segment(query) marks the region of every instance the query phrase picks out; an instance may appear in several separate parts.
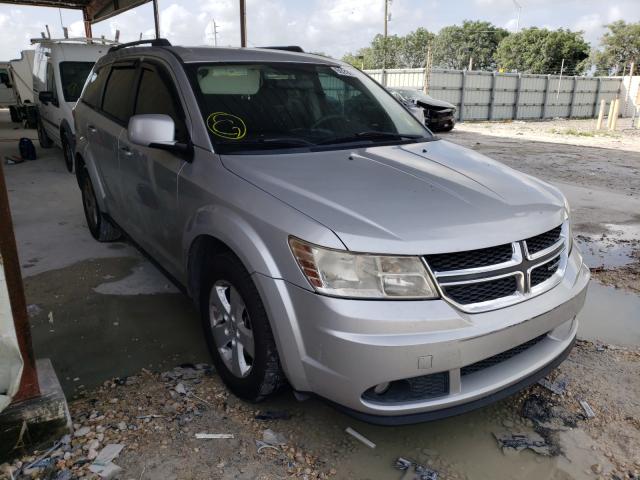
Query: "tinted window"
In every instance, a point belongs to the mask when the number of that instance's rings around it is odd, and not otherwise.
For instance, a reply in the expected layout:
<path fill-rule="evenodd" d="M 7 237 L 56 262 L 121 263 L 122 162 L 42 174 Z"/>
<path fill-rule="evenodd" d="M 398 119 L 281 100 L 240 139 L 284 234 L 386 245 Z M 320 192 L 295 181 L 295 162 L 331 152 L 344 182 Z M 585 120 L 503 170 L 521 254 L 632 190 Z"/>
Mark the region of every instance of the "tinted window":
<path fill-rule="evenodd" d="M 134 86 L 136 71 L 135 67 L 132 66 L 128 67 L 116 67 L 112 68 L 106 86 L 102 108 L 104 112 L 110 115 L 122 123 L 127 123 L 131 114 L 132 93 Z"/>
<path fill-rule="evenodd" d="M 175 121 L 175 139 L 180 142 L 186 142 L 188 137 L 184 120 L 184 115 L 170 80 L 166 75 L 162 75 L 154 69 L 145 67 L 143 69 L 137 98 L 135 108 L 135 114 L 164 114 L 169 116 Z"/>
<path fill-rule="evenodd" d="M 108 72 L 108 68 L 104 68 L 91 72 L 87 80 L 84 92 L 82 96 L 83 101 L 93 107 L 99 107 L 101 102 L 101 97 L 103 88 L 106 78 Z"/>
<path fill-rule="evenodd" d="M 53 105 L 57 105 L 58 98 L 57 97 L 57 91 L 55 83 L 54 75 L 54 71 L 53 67 L 51 63 L 47 63 L 46 70 L 46 91 L 53 93 Z"/>
<path fill-rule="evenodd" d="M 81 93 L 86 80 L 95 62 L 61 62 L 59 66 L 60 70 L 61 84 L 64 98 L 66 102 L 73 102 L 77 101 Z"/>

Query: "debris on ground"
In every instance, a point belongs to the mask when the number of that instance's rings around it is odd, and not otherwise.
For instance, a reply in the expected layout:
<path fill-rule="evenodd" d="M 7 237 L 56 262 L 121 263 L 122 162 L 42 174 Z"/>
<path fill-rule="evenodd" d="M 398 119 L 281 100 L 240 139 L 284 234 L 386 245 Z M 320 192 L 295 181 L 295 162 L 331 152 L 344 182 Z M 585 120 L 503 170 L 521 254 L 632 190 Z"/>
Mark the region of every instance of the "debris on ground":
<path fill-rule="evenodd" d="M 492 433 L 505 454 L 510 450 L 516 451 L 518 452 L 527 449 L 529 449 L 541 455 L 548 456 L 552 455 L 550 447 L 545 439 L 537 433 L 533 432 L 514 433 L 504 432 Z"/>
<path fill-rule="evenodd" d="M 290 420 L 291 416 L 288 411 L 280 410 L 265 410 L 267 411 L 262 411 L 255 415 L 254 419 L 261 420 Z"/>
<path fill-rule="evenodd" d="M 579 402 L 584 411 L 587 418 L 594 418 L 596 415 L 594 411 L 590 405 L 588 404 L 586 400 L 580 400 Z"/>
<path fill-rule="evenodd" d="M 194 438 L 201 439 L 232 439 L 234 438 L 234 434 L 224 433 L 196 433 Z"/>
<path fill-rule="evenodd" d="M 350 427 L 345 428 L 345 432 L 352 436 L 362 443 L 368 447 L 372 449 L 376 449 L 376 444 L 371 441 L 359 433 L 354 430 Z"/>
<path fill-rule="evenodd" d="M 546 378 L 543 378 L 538 381 L 538 384 L 542 386 L 557 395 L 562 395 L 567 391 L 568 381 L 565 379 L 556 379 L 555 381 L 551 381 Z"/>
<path fill-rule="evenodd" d="M 402 480 L 439 480 L 438 472 L 428 467 L 406 458 L 402 457 L 398 457 L 394 464 L 394 468 L 407 472 L 404 476 Z"/>
<path fill-rule="evenodd" d="M 262 440 L 265 444 L 275 446 L 280 445 L 284 445 L 288 443 L 286 438 L 281 434 L 274 431 L 270 429 L 266 429 L 263 433 L 263 437 Z"/>

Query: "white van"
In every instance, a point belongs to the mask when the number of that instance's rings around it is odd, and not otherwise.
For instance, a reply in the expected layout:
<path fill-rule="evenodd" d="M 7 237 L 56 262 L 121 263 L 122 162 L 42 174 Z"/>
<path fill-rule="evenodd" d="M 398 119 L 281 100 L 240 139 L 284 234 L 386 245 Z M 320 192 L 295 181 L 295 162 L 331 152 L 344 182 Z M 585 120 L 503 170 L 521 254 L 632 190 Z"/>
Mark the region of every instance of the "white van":
<path fill-rule="evenodd" d="M 72 110 L 83 89 L 86 79 L 96 60 L 105 54 L 114 42 L 102 39 L 55 39 L 44 38 L 31 40 L 32 44 L 37 44 L 33 69 L 33 85 L 34 95 L 38 108 L 38 136 L 41 147 L 48 148 L 55 144 L 63 150 L 66 166 L 71 173 L 73 166 L 73 154 L 75 146 L 75 133 Z"/>

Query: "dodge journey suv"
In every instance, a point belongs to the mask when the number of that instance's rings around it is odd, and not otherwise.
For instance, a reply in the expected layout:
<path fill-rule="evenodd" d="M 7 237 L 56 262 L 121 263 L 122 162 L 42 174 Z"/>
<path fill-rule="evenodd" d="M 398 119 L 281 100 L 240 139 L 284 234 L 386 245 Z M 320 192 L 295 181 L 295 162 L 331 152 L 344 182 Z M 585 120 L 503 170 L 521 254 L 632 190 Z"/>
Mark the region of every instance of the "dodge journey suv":
<path fill-rule="evenodd" d="M 576 315 L 584 303 L 589 274 L 572 239 L 569 206 L 558 189 L 474 152 L 435 137 L 377 82 L 345 63 L 284 48 L 247 49 L 173 47 L 165 40 L 115 47 L 95 64 L 74 112 L 77 132 L 75 165 L 90 234 L 100 241 L 117 240 L 124 232 L 185 289 L 197 304 L 215 367 L 231 392 L 257 402 L 288 382 L 296 391 L 317 394 L 362 419 L 380 423 L 408 423 L 457 414 L 514 393 L 548 373 L 568 355 L 577 334 Z"/>

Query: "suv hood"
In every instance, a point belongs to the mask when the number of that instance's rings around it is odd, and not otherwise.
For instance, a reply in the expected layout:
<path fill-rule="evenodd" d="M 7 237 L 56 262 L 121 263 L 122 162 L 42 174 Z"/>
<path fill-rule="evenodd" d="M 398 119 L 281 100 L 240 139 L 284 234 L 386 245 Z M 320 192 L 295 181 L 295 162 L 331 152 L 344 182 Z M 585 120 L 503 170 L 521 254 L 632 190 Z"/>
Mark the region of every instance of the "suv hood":
<path fill-rule="evenodd" d="M 556 227 L 564 219 L 564 198 L 557 189 L 475 152 L 442 140 L 425 143 L 322 152 L 255 155 L 222 155 L 221 159 L 226 168 L 334 231 L 349 250 L 376 253 L 415 254 L 441 253 L 481 248 L 528 238 Z"/>

